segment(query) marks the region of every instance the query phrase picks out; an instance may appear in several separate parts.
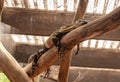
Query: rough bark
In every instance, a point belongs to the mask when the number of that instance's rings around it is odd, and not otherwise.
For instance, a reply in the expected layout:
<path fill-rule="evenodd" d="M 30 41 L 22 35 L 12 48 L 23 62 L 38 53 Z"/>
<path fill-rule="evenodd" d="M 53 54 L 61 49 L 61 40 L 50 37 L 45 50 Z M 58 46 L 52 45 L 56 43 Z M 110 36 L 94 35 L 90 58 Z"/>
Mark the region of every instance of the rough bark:
<path fill-rule="evenodd" d="M 65 35 L 61 41 L 62 45 L 64 45 L 65 49 L 66 49 L 65 52 L 66 53 L 71 50 L 74 46 L 80 42 L 82 42 L 88 39 L 99 36 L 103 34 L 113 30 L 117 28 L 118 28 L 118 27 L 120 24 L 120 7 L 118 7 L 118 8 L 114 10 L 114 11 L 109 14 L 98 19 L 83 26 L 74 30 L 66 35 Z M 59 56 L 58 56 L 56 47 L 53 47 L 45 53 L 39 60 L 38 63 L 38 67 L 35 72 L 34 75 L 33 75 L 29 77 L 33 77 L 40 73 L 48 68 L 59 59 Z M 28 74 L 31 74 L 31 63 L 27 65 L 25 69 Z"/>

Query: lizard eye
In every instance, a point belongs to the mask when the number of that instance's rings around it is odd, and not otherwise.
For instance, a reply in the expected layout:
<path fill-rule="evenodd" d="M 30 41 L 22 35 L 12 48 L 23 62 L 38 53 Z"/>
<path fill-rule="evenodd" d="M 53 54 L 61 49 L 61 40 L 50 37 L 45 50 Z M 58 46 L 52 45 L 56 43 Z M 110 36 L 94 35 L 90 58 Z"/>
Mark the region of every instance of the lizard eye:
<path fill-rule="evenodd" d="M 83 25 L 88 23 L 88 21 L 84 20 L 82 21 L 81 22 L 82 26 Z"/>

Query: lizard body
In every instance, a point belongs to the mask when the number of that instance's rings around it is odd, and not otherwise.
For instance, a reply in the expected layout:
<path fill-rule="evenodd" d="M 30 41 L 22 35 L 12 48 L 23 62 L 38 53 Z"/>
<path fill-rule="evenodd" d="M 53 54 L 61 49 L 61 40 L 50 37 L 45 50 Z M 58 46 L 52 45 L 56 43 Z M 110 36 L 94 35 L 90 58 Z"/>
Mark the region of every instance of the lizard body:
<path fill-rule="evenodd" d="M 61 43 L 60 42 L 60 41 L 65 34 L 66 36 L 66 34 L 80 26 L 81 26 L 87 23 L 88 22 L 83 20 L 79 20 L 74 23 L 70 25 L 66 26 L 64 26 L 60 27 L 60 29 L 52 33 L 49 38 L 48 38 L 44 44 L 43 48 L 41 49 L 40 50 L 29 57 L 28 61 L 32 61 L 32 72 L 34 75 L 34 72 L 37 66 L 37 62 L 42 55 L 43 54 L 48 50 L 55 45 L 58 49 L 58 52 L 60 55 L 60 57 L 64 55 L 61 55 L 63 52 L 61 52 L 65 50 L 64 49 Z"/>

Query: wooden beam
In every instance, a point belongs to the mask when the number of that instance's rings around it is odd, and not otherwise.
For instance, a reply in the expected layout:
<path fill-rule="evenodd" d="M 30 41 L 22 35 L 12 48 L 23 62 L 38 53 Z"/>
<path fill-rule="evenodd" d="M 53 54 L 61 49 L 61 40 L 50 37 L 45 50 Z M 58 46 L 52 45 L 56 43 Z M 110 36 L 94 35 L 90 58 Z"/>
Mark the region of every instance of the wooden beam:
<path fill-rule="evenodd" d="M 74 16 L 74 13 L 68 12 L 64 12 L 48 11 L 36 9 L 32 9 L 16 8 L 6 8 L 3 10 L 2 21 L 3 22 L 10 25 L 14 27 L 14 28 L 11 29 L 11 33 L 14 34 L 23 34 L 27 35 L 25 34 L 32 35 L 40 35 L 45 36 L 49 35 L 54 31 L 62 26 L 66 25 L 71 24 L 72 21 Z M 92 14 L 88 15 L 88 13 L 85 17 L 86 21 L 87 20 L 92 17 Z M 102 15 L 97 15 L 95 16 L 96 18 L 101 16 Z M 11 20 L 12 18 L 12 22 Z M 47 32 L 46 30 L 47 28 Z"/>
<path fill-rule="evenodd" d="M 89 67 L 102 68 L 107 68 L 120 69 L 120 64 L 119 66 L 120 59 L 120 55 L 118 54 L 120 54 L 119 50 L 117 53 L 115 50 L 105 49 L 96 49 L 84 48 L 80 48 L 80 50 L 78 54 L 79 55 L 74 55 L 75 51 L 76 53 L 76 48 L 74 48 L 73 51 L 72 56 L 73 54 L 72 63 L 71 61 L 71 66 L 85 67 Z M 23 44 L 17 44 L 14 56 L 18 62 L 25 63 L 27 63 L 27 60 L 29 56 L 37 51 L 41 48 L 43 47 L 41 46 L 35 46 Z M 60 63 L 56 63 L 57 65 Z"/>
<path fill-rule="evenodd" d="M 111 31 L 117 28 L 118 28 L 118 27 L 120 24 L 120 7 L 119 7 L 113 11 L 109 14 L 94 21 L 85 25 L 74 30 L 69 33 L 62 38 L 61 42 L 62 46 L 63 44 L 65 49 L 64 53 L 66 53 L 70 51 L 74 46 L 80 42 L 82 42 L 86 40 L 91 39 L 91 38 L 99 36 L 103 34 Z M 31 70 L 32 66 L 31 68 L 32 63 L 28 64 L 25 69 L 27 73 L 32 77 L 30 78 L 34 77 L 45 70 L 49 68 L 52 64 L 56 62 L 59 58 L 57 50 L 58 49 L 54 46 L 45 53 L 41 56 L 37 63 L 38 65 L 38 66 L 35 71 L 34 74 L 30 74 L 32 73 L 32 68 Z"/>
<path fill-rule="evenodd" d="M 17 34 L 34 35 L 38 35 L 45 36 L 50 35 L 50 34 L 61 26 L 67 25 L 71 23 L 73 19 L 74 15 L 74 13 L 66 12 L 47 11 L 30 9 L 14 8 L 4 8 L 2 18 L 2 22 L 3 22 L 10 25 L 14 27 L 15 28 L 11 28 L 11 34 Z M 112 40 L 116 40 L 120 41 L 119 34 L 120 36 L 120 28 L 112 32 L 108 33 L 105 34 L 99 37 L 95 38 L 95 39 Z M 90 20 L 90 18 L 95 17 L 95 19 L 100 17 L 102 15 L 98 15 L 86 14 L 85 17 L 86 20 Z M 12 18 L 12 22 L 11 20 Z M 47 28 L 47 32 L 46 30 Z"/>

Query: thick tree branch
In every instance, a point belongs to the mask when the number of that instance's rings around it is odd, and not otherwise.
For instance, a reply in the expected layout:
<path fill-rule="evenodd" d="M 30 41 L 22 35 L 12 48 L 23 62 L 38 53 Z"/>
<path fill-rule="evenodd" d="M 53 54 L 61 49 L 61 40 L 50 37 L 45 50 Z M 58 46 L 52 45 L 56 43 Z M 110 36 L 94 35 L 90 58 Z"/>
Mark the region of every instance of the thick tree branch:
<path fill-rule="evenodd" d="M 77 44 L 80 42 L 84 41 L 91 38 L 99 36 L 105 33 L 113 30 L 117 28 L 118 28 L 118 27 L 120 24 L 120 7 L 118 7 L 118 8 L 114 10 L 114 11 L 107 15 L 98 19 L 83 26 L 74 30 L 66 35 L 65 35 L 61 41 L 62 45 L 64 45 L 65 49 L 66 49 L 65 52 L 66 53 L 70 50 Z M 38 63 L 38 67 L 35 72 L 35 74 L 30 77 L 33 77 L 42 72 L 48 68 L 53 64 L 59 59 L 59 57 L 57 53 L 57 49 L 54 47 L 53 47 L 48 51 L 39 59 Z M 31 74 L 31 63 L 30 65 L 29 63 L 25 69 L 28 74 Z"/>
<path fill-rule="evenodd" d="M 32 81 L 28 76 L 23 69 L 11 55 L 4 47 L 0 41 L 0 69 L 1 69 L 3 73 L 5 73 L 10 80 L 12 82 L 32 82 Z"/>

